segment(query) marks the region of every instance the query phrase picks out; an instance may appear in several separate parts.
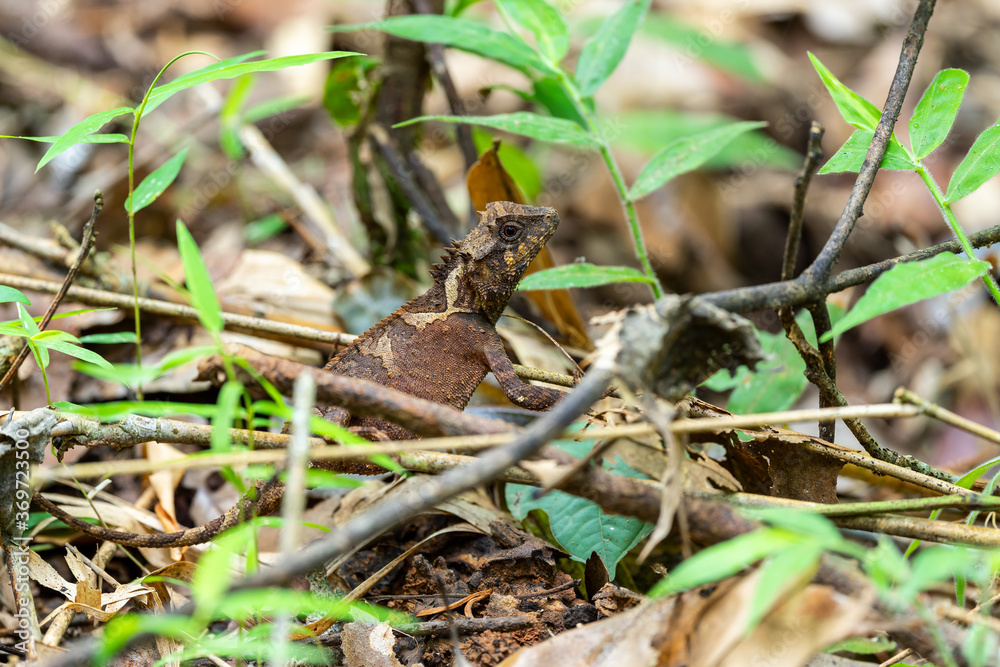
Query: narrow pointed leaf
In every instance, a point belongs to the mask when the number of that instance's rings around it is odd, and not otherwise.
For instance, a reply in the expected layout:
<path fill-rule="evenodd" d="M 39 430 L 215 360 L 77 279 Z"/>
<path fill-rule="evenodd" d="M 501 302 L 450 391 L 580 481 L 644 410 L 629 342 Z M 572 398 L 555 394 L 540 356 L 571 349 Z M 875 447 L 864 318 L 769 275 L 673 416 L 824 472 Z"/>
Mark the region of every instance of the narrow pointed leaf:
<path fill-rule="evenodd" d="M 910 143 L 916 160 L 922 159 L 935 150 L 946 138 L 953 124 L 962 101 L 969 79 L 968 73 L 958 69 L 946 69 L 937 74 L 920 99 L 909 122 Z"/>
<path fill-rule="evenodd" d="M 599 141 L 576 123 L 568 120 L 543 116 L 528 112 L 516 112 L 489 116 L 423 116 L 394 125 L 394 127 L 401 127 L 424 121 L 432 120 L 445 122 L 474 124 L 501 130 L 544 141 L 586 147 L 596 147 L 600 145 Z"/>
<path fill-rule="evenodd" d="M 525 277 L 518 285 L 518 290 L 544 290 L 593 287 L 612 283 L 629 282 L 652 283 L 651 279 L 636 269 L 622 266 L 598 266 L 588 263 L 580 262 L 556 267 L 536 272 Z"/>
<path fill-rule="evenodd" d="M 636 200 L 647 195 L 678 175 L 694 170 L 714 156 L 739 135 L 767 126 L 767 122 L 749 121 L 736 123 L 674 141 L 653 156 L 644 168 L 631 188 L 629 194 L 629 199 Z"/>
<path fill-rule="evenodd" d="M 166 190 L 178 175 L 188 152 L 188 148 L 184 148 L 151 173 L 135 188 L 134 197 L 127 197 L 124 206 L 127 214 L 130 210 L 130 206 L 135 206 L 131 210 L 132 214 L 136 213 L 149 205 Z"/>
<path fill-rule="evenodd" d="M 179 219 L 177 225 L 178 246 L 184 270 L 186 286 L 189 290 L 192 306 L 197 309 L 200 320 L 205 329 L 212 333 L 220 333 L 223 328 L 222 311 L 208 272 L 196 243 L 190 233 Z"/>
<path fill-rule="evenodd" d="M 651 0 L 626 0 L 622 7 L 605 21 L 595 34 L 588 39 L 581 52 L 574 77 L 583 96 L 590 96 L 602 85 L 618 66 L 624 55 L 635 32 L 649 8 Z"/>
<path fill-rule="evenodd" d="M 866 130 L 855 130 L 848 140 L 823 166 L 818 173 L 820 174 L 850 172 L 856 173 L 860 171 L 874 135 L 874 131 Z M 887 146 L 880 168 L 891 170 L 915 170 L 919 165 L 910 160 L 900 144 L 891 141 Z"/>
<path fill-rule="evenodd" d="M 38 341 L 39 347 L 57 351 L 87 362 L 109 369 L 114 367 L 101 356 L 91 351 L 68 342 L 44 340 L 46 341 Z"/>
<path fill-rule="evenodd" d="M 439 43 L 445 46 L 467 51 L 510 66 L 527 73 L 536 70 L 551 72 L 552 68 L 531 48 L 527 48 L 523 41 L 505 32 L 495 30 L 476 21 L 439 15 L 409 15 L 390 17 L 380 21 L 329 28 L 336 32 L 361 31 L 380 31 L 399 37 L 425 43 Z"/>
<path fill-rule="evenodd" d="M 814 67 L 824 83 L 842 116 L 847 123 L 859 129 L 874 130 L 880 119 L 880 112 L 875 105 L 843 84 L 810 52 L 808 55 Z"/>
<path fill-rule="evenodd" d="M 565 22 L 559 12 L 544 0 L 497 0 L 497 5 L 510 16 L 513 21 L 533 34 L 539 51 L 550 63 L 556 64 L 566 55 L 569 45 L 568 31 Z"/>
<path fill-rule="evenodd" d="M 985 275 L 991 266 L 988 262 L 964 258 L 951 253 L 942 253 L 929 259 L 896 265 L 877 279 L 847 314 L 821 338 L 824 342 L 863 322 L 901 307 L 966 286 L 972 281 Z"/>
<path fill-rule="evenodd" d="M 949 203 L 954 203 L 977 189 L 1000 171 L 1000 120 L 981 133 L 953 174 L 947 190 L 946 199 Z"/>
<path fill-rule="evenodd" d="M 31 303 L 27 296 L 18 290 L 12 287 L 0 285 L 0 303 L 17 302 L 27 305 Z"/>
<path fill-rule="evenodd" d="M 148 102 L 143 112 L 143 117 L 178 92 L 197 85 L 217 80 L 236 78 L 250 73 L 275 71 L 322 61 L 357 55 L 359 53 L 343 51 L 331 51 L 327 52 L 286 56 L 256 61 L 244 62 L 249 58 L 260 54 L 262 52 L 254 52 L 216 63 L 182 76 L 166 84 L 158 86 L 151 91 Z"/>
<path fill-rule="evenodd" d="M 101 129 L 104 125 L 118 117 L 135 111 L 130 107 L 119 107 L 119 108 L 98 112 L 79 122 L 62 135 L 50 146 L 37 165 L 36 172 L 53 159 L 78 143 L 86 143 L 85 138 Z M 115 134 L 107 136 L 114 137 L 117 142 L 124 135 Z M 93 143 L 103 142 L 103 140 L 89 140 Z"/>

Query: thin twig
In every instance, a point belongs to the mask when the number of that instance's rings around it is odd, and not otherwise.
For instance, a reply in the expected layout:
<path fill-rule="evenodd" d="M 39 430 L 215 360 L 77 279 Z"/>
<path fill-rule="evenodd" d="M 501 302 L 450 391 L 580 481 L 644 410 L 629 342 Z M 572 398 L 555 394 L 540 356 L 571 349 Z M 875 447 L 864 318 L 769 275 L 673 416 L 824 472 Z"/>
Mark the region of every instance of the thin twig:
<path fill-rule="evenodd" d="M 818 121 L 812 121 L 810 128 L 806 156 L 802 167 L 794 182 L 795 186 L 793 199 L 793 203 L 786 240 L 781 276 L 782 282 L 792 279 L 801 239 L 806 196 L 813 177 L 823 156 L 821 141 L 824 133 L 824 128 Z"/>
<path fill-rule="evenodd" d="M 996 444 L 1000 445 L 1000 432 L 968 419 L 924 399 L 904 387 L 899 387 L 894 394 L 894 402 L 918 406 L 924 414 L 947 424 L 966 431 L 974 435 Z"/>
<path fill-rule="evenodd" d="M 76 259 L 70 268 L 62 284 L 38 325 L 40 330 L 45 330 L 77 275 L 81 267 L 86 260 L 95 240 L 94 226 L 104 204 L 103 194 L 97 190 L 94 195 L 94 205 L 89 219 L 83 229 L 80 251 Z M 21 350 L 0 382 L 0 391 L 6 388 L 11 381 L 29 353 L 29 347 L 25 346 Z"/>

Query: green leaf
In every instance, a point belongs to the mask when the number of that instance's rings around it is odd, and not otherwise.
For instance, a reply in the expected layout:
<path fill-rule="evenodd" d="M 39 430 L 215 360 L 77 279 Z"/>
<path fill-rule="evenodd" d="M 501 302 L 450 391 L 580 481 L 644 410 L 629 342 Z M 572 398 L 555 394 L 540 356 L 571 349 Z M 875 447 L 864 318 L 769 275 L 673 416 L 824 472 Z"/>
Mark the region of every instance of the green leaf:
<path fill-rule="evenodd" d="M 916 159 L 922 159 L 935 150 L 946 138 L 953 124 L 964 95 L 969 79 L 968 73 L 958 69 L 945 69 L 937 74 L 920 99 L 909 122 L 909 133 L 912 150 Z"/>
<path fill-rule="evenodd" d="M 744 627 L 744 632 L 748 632 L 755 627 L 789 590 L 796 583 L 812 575 L 824 550 L 815 544 L 807 542 L 790 546 L 771 555 L 762 565 L 759 572 L 759 578 L 752 597 Z"/>
<path fill-rule="evenodd" d="M 249 62 L 243 62 L 262 53 L 258 51 L 221 61 L 182 76 L 168 83 L 156 87 L 150 93 L 148 102 L 143 112 L 143 117 L 178 92 L 197 85 L 217 80 L 236 78 L 250 73 L 276 71 L 296 66 L 300 66 L 322 61 L 358 55 L 356 52 L 336 51 L 288 56 Z"/>
<path fill-rule="evenodd" d="M 185 159 L 189 149 L 184 148 L 152 172 L 134 189 L 134 201 L 132 196 L 127 197 L 124 205 L 126 213 L 130 212 L 130 206 L 135 206 L 131 210 L 132 215 L 154 202 L 177 177 Z"/>
<path fill-rule="evenodd" d="M 135 331 L 123 331 L 121 332 L 115 332 L 99 334 L 92 334 L 80 337 L 78 342 L 86 344 L 103 344 L 136 343 Z"/>
<path fill-rule="evenodd" d="M 776 528 L 766 528 L 756 530 L 706 548 L 681 562 L 669 575 L 652 587 L 648 594 L 651 598 L 664 597 L 685 591 L 698 586 L 718 581 L 735 574 L 763 558 L 786 549 L 798 542 L 799 538 L 784 530 Z"/>
<path fill-rule="evenodd" d="M 823 165 L 818 174 L 849 172 L 859 173 L 863 164 L 874 135 L 874 131 L 858 129 L 854 131 L 845 144 Z M 901 145 L 891 140 L 886 149 L 880 168 L 891 170 L 915 170 L 920 166 L 911 160 Z"/>
<path fill-rule="evenodd" d="M 366 30 L 378 30 L 402 38 L 425 43 L 439 43 L 445 46 L 467 51 L 507 65 L 529 74 L 533 70 L 552 72 L 552 68 L 532 49 L 526 47 L 523 41 L 505 32 L 495 30 L 475 21 L 439 15 L 407 15 L 390 17 L 380 21 L 359 24 L 331 27 L 330 31 L 343 32 Z"/>
<path fill-rule="evenodd" d="M 179 250 L 185 275 L 186 284 L 190 294 L 192 306 L 197 309 L 201 323 L 210 333 L 217 334 L 223 330 L 222 311 L 208 272 L 196 243 L 184 224 L 179 219 L 176 226 Z"/>
<path fill-rule="evenodd" d="M 63 353 L 89 363 L 109 369 L 113 368 L 112 364 L 99 355 L 89 350 L 67 342 L 46 340 L 37 340 L 38 347 L 49 349 Z"/>
<path fill-rule="evenodd" d="M 109 122 L 120 116 L 135 112 L 132 107 L 120 107 L 115 109 L 98 112 L 79 122 L 62 135 L 50 146 L 37 165 L 36 172 L 53 159 L 78 143 L 85 143 L 84 139 L 100 129 Z M 122 135 L 106 135 L 114 137 L 122 137 Z"/>
<path fill-rule="evenodd" d="M 736 75 L 756 84 L 766 84 L 766 79 L 760 67 L 758 54 L 746 44 L 724 41 L 702 28 L 687 24 L 666 13 L 656 13 L 645 18 L 640 29 L 643 34 L 655 37 L 676 46 L 680 57 L 700 60 L 719 69 Z"/>
<path fill-rule="evenodd" d="M 733 124 L 739 119 L 718 114 L 682 112 L 667 110 L 642 110 L 618 113 L 600 118 L 604 134 L 615 146 L 625 147 L 642 155 L 651 156 L 666 146 L 682 138 Z M 738 169 L 774 167 L 791 171 L 799 170 L 802 163 L 802 155 L 780 144 L 763 132 L 748 132 L 737 137 L 702 166 L 706 169 L 734 167 Z M 777 130 L 781 133 L 785 128 L 778 125 Z"/>
<path fill-rule="evenodd" d="M 588 263 L 578 262 L 536 272 L 523 278 L 516 289 L 527 291 L 593 287 L 612 283 L 631 282 L 652 283 L 650 279 L 637 269 L 621 266 L 598 266 Z"/>
<path fill-rule="evenodd" d="M 644 168 L 629 191 L 629 199 L 636 200 L 644 197 L 678 175 L 694 170 L 706 162 L 739 135 L 767 126 L 767 122 L 750 121 L 741 122 L 680 139 L 667 146 L 653 156 Z"/>
<path fill-rule="evenodd" d="M 589 97 L 602 85 L 618 66 L 626 51 L 634 33 L 642 21 L 649 8 L 651 0 L 627 0 L 620 9 L 605 20 L 597 32 L 586 41 L 581 51 L 574 77 L 582 96 Z"/>
<path fill-rule="evenodd" d="M 819 60 L 816 56 L 809 52 L 808 56 L 830 94 L 844 120 L 849 124 L 859 129 L 864 129 L 874 131 L 880 119 L 881 114 L 876 106 L 840 82 Z"/>
<path fill-rule="evenodd" d="M 360 121 L 362 98 L 361 92 L 361 83 L 365 78 L 368 71 L 375 67 L 377 62 L 374 58 L 360 57 L 333 63 L 324 85 L 323 100 L 323 105 L 337 124 L 341 126 L 352 126 Z"/>
<path fill-rule="evenodd" d="M 17 302 L 27 305 L 31 303 L 27 296 L 18 290 L 8 286 L 0 285 L 0 303 Z"/>
<path fill-rule="evenodd" d="M 977 189 L 988 180 L 1000 172 L 1000 160 L 998 156 L 1000 152 L 1000 120 L 995 124 L 983 131 L 976 140 L 965 157 L 956 169 L 952 177 L 947 190 L 946 199 L 947 203 L 954 203 Z"/>
<path fill-rule="evenodd" d="M 493 128 L 549 142 L 566 144 L 590 148 L 599 146 L 600 142 L 576 123 L 568 120 L 542 116 L 529 112 L 516 112 L 489 116 L 421 116 L 392 126 L 401 127 L 430 120 L 445 122 L 474 124 Z"/>
<path fill-rule="evenodd" d="M 585 562 L 593 552 L 599 556 L 613 579 L 619 562 L 637 543 L 651 532 L 653 525 L 631 517 L 606 514 L 596 503 L 558 491 L 551 491 L 540 499 L 533 499 L 534 487 L 508 483 L 505 490 L 505 496 L 512 514 L 522 521 L 531 510 L 540 510 L 546 513 L 555 538 L 574 561 Z M 592 444 L 562 440 L 552 444 L 578 458 L 583 457 L 589 450 Z M 604 461 L 604 467 L 618 475 L 630 477 L 644 477 L 616 458 L 612 461 Z"/>
<path fill-rule="evenodd" d="M 239 160 L 244 156 L 245 150 L 238 136 L 239 129 L 242 123 L 242 117 L 243 107 L 252 92 L 256 80 L 256 76 L 249 75 L 236 79 L 225 98 L 219 114 L 219 146 L 230 160 Z"/>
<path fill-rule="evenodd" d="M 906 305 L 961 288 L 986 274 L 990 268 L 990 264 L 984 261 L 967 259 L 951 253 L 942 253 L 926 260 L 898 264 L 875 280 L 851 311 L 821 338 L 825 341 L 863 322 Z"/>
<path fill-rule="evenodd" d="M 897 644 L 886 637 L 864 638 L 866 637 L 853 637 L 837 642 L 823 651 L 827 653 L 846 652 L 864 655 L 873 655 L 877 653 L 895 653 L 897 649 Z"/>
<path fill-rule="evenodd" d="M 569 46 L 569 37 L 565 22 L 559 12 L 544 0 L 496 0 L 497 7 L 511 18 L 513 22 L 528 30 L 534 35 L 538 50 L 551 64 L 556 65 L 567 53 Z"/>

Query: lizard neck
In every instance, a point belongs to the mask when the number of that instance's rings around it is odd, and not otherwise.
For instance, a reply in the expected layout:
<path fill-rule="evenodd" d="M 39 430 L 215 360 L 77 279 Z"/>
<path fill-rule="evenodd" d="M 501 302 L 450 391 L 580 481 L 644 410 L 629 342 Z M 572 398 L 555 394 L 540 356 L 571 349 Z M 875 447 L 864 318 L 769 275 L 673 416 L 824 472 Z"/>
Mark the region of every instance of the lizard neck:
<path fill-rule="evenodd" d="M 498 297 L 493 291 L 477 289 L 478 281 L 474 271 L 470 271 L 469 264 L 455 257 L 449 266 L 442 267 L 433 284 L 426 293 L 414 300 L 408 313 L 403 318 L 415 326 L 426 321 L 442 319 L 453 313 L 475 313 L 480 315 L 491 324 L 495 325 L 509 301 L 509 293 Z"/>

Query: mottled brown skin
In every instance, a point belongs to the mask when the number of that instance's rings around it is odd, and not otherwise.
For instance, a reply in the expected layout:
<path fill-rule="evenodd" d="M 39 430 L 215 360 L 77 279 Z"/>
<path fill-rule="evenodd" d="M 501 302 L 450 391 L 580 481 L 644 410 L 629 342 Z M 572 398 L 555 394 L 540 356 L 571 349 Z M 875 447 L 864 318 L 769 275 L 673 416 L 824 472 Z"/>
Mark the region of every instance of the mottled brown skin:
<path fill-rule="evenodd" d="M 323 370 L 344 376 L 364 379 L 402 392 L 462 410 L 485 375 L 492 371 L 509 399 L 518 406 L 534 410 L 547 409 L 564 395 L 557 390 L 527 384 L 517 377 L 494 327 L 525 271 L 557 227 L 560 218 L 553 208 L 525 206 L 509 202 L 492 202 L 482 214 L 480 223 L 463 241 L 455 243 L 432 271 L 434 283 L 428 291 L 408 302 L 357 338 L 351 345 L 332 357 Z M 283 488 L 278 481 L 258 482 L 254 490 L 226 513 L 198 528 L 172 533 L 146 535 L 106 529 L 76 519 L 36 493 L 36 503 L 74 528 L 101 539 L 138 547 L 177 547 L 203 543 L 255 513 L 268 514 L 278 506 Z M 373 437 L 409 439 L 415 436 L 403 427 L 374 417 L 354 418 L 339 406 L 318 406 L 317 411 L 326 419 Z M 376 465 L 340 463 L 337 470 L 367 474 L 382 472 Z"/>

